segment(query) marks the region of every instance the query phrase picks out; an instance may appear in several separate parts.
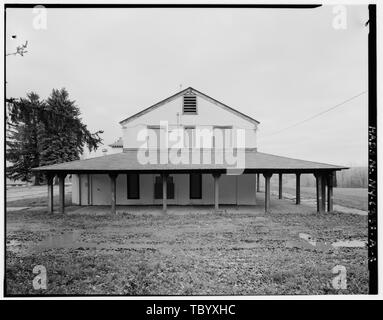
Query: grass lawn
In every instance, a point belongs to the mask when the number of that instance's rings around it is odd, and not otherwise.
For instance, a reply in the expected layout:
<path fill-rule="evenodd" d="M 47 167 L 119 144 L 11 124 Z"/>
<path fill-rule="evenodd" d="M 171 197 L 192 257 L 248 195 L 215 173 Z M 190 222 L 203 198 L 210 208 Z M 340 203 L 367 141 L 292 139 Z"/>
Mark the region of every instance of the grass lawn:
<path fill-rule="evenodd" d="M 334 204 L 366 211 L 368 210 L 368 189 L 364 188 L 333 188 L 334 198 Z M 315 199 L 316 197 L 316 188 L 312 187 L 301 187 L 301 197 Z M 283 192 L 285 192 L 295 196 L 295 187 L 292 187 L 284 185 L 283 188 Z M 271 190 L 278 191 L 278 185 L 274 184 Z"/>
<path fill-rule="evenodd" d="M 8 187 L 6 191 L 7 193 L 7 207 L 26 207 L 30 206 L 35 207 L 42 206 L 47 207 L 47 185 L 42 186 L 18 187 Z M 65 205 L 71 205 L 71 185 L 65 185 Z M 55 184 L 54 189 L 54 206 L 59 204 L 58 188 Z"/>
<path fill-rule="evenodd" d="M 291 242 L 300 244 L 299 233 L 308 233 L 318 241 L 330 243 L 340 240 L 356 239 L 367 240 L 367 217 L 349 214 L 283 213 L 266 214 L 259 212 L 243 211 L 202 214 L 195 211 L 176 214 L 155 214 L 149 210 L 145 213 L 135 214 L 129 211 L 118 215 L 87 215 L 75 213 L 76 207 L 67 208 L 70 214 L 62 216 L 58 214 L 49 215 L 42 208 L 8 212 L 6 218 L 6 295 L 31 294 L 106 294 L 129 295 L 246 295 L 309 294 L 368 294 L 367 248 L 342 248 L 323 250 L 301 246 L 291 246 Z M 33 290 L 32 281 L 35 276 L 32 271 L 35 265 L 43 265 L 47 269 L 47 290 Z M 332 287 L 332 280 L 336 275 L 331 272 L 336 265 L 344 265 L 347 270 L 347 290 L 337 290 Z"/>

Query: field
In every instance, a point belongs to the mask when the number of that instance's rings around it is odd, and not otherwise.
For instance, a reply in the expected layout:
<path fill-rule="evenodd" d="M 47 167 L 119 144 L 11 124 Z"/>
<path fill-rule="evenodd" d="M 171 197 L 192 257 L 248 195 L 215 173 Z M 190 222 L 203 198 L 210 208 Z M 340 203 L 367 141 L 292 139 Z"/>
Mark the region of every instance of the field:
<path fill-rule="evenodd" d="M 364 188 L 333 188 L 334 196 L 334 204 L 366 211 L 368 210 L 368 189 Z M 301 187 L 301 197 L 315 199 L 316 197 L 316 189 L 313 187 Z M 295 188 L 288 186 L 283 186 L 283 192 L 285 192 L 295 196 Z M 277 186 L 275 183 L 272 190 L 278 190 Z"/>
<path fill-rule="evenodd" d="M 44 206 L 44 199 L 28 198 L 18 200 L 13 198 L 8 206 L 30 207 L 15 211 L 8 211 L 6 218 L 7 237 L 6 266 L 6 295 L 66 294 L 155 295 L 253 295 L 320 294 L 368 294 L 367 247 L 332 247 L 330 244 L 341 240 L 367 240 L 367 217 L 345 213 L 317 214 L 313 208 L 303 205 L 298 208 L 289 201 L 273 199 L 275 210 L 268 214 L 263 213 L 262 203 L 255 207 L 223 207 L 219 213 L 208 208 L 170 208 L 168 214 L 164 214 L 157 208 L 120 208 L 117 215 L 109 215 L 107 207 L 91 208 L 70 206 L 64 216 L 57 213 L 48 215 Z M 35 290 L 31 283 L 35 275 L 32 270 L 37 264 L 47 269 L 47 289 Z M 332 282 L 337 275 L 331 272 L 336 265 L 343 265 L 347 271 L 347 289 L 334 289 Z M 316 239 L 317 245 L 313 246 L 300 238 L 300 233 L 305 233 Z"/>

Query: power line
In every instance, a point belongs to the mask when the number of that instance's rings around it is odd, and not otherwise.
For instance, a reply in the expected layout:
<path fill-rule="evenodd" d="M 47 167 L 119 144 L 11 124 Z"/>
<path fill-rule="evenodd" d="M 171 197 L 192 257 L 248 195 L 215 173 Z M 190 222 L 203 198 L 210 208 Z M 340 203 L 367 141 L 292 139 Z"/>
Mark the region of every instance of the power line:
<path fill-rule="evenodd" d="M 345 100 L 342 102 L 331 107 L 312 116 L 296 123 L 290 126 L 286 127 L 271 134 L 264 136 L 263 138 L 272 136 L 284 131 L 292 128 L 309 121 L 322 115 L 339 107 L 351 101 L 364 94 L 368 92 L 367 90 L 366 90 L 362 92 Z"/>

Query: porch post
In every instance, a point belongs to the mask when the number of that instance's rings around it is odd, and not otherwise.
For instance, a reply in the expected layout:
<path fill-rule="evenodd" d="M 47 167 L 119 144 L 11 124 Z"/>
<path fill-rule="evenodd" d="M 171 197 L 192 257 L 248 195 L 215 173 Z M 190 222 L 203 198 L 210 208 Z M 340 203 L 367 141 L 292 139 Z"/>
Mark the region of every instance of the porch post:
<path fill-rule="evenodd" d="M 90 176 L 91 175 L 87 174 L 87 205 L 90 205 L 90 190 L 91 192 L 90 186 L 91 188 L 90 183 Z"/>
<path fill-rule="evenodd" d="M 270 206 L 270 181 L 272 174 L 273 173 L 264 173 L 265 181 L 265 211 L 266 213 L 269 212 Z"/>
<path fill-rule="evenodd" d="M 60 213 L 63 214 L 65 213 L 65 180 L 66 174 L 61 173 L 58 175 L 59 181 L 59 203 Z"/>
<path fill-rule="evenodd" d="M 48 213 L 53 213 L 53 183 L 54 175 L 48 174 L 47 173 L 47 177 L 48 195 Z"/>
<path fill-rule="evenodd" d="M 219 208 L 219 182 L 220 174 L 218 173 L 213 173 L 214 181 L 214 198 L 215 210 L 218 210 Z"/>
<path fill-rule="evenodd" d="M 255 206 L 257 203 L 257 189 L 258 177 L 256 174 L 255 181 L 255 191 L 254 195 L 255 199 Z M 238 186 L 237 188 L 237 195 L 238 193 Z"/>
<path fill-rule="evenodd" d="M 257 173 L 256 184 L 256 191 L 259 192 L 260 192 L 260 175 L 261 174 Z"/>
<path fill-rule="evenodd" d="M 116 214 L 116 182 L 117 174 L 115 173 L 110 173 L 109 175 L 110 179 L 111 193 L 111 212 L 112 214 Z"/>
<path fill-rule="evenodd" d="M 81 187 L 82 189 L 81 180 L 81 174 L 78 174 L 78 179 L 79 185 L 78 192 L 79 202 L 79 206 L 81 206 L 81 194 L 82 192 Z"/>
<path fill-rule="evenodd" d="M 321 186 L 322 190 L 321 188 L 322 198 L 322 203 L 321 207 L 323 208 L 323 212 L 327 211 L 326 210 L 326 186 L 327 182 L 326 175 L 324 174 L 322 174 L 322 184 Z"/>
<path fill-rule="evenodd" d="M 166 173 L 162 173 L 161 175 L 162 179 L 163 203 L 163 212 L 166 213 L 167 209 L 167 180 L 168 174 Z"/>
<path fill-rule="evenodd" d="M 322 175 L 321 173 L 315 173 L 314 175 L 316 179 L 316 189 L 317 207 L 317 212 L 320 213 L 324 211 L 323 204 L 323 194 L 322 190 L 323 190 L 322 186 L 323 182 Z"/>
<path fill-rule="evenodd" d="M 93 205 L 93 181 L 92 177 L 94 176 L 90 175 L 89 178 L 90 178 L 89 183 L 90 181 L 90 191 L 89 193 L 90 205 Z"/>
<path fill-rule="evenodd" d="M 332 212 L 333 210 L 333 177 L 334 173 L 332 172 L 328 175 L 327 180 L 328 178 L 327 185 L 327 210 L 328 212 Z"/>
<path fill-rule="evenodd" d="M 282 199 L 282 173 L 279 173 L 279 199 Z"/>
<path fill-rule="evenodd" d="M 301 173 L 296 173 L 296 203 L 297 205 L 300 204 L 301 200 L 300 191 L 300 177 Z"/>

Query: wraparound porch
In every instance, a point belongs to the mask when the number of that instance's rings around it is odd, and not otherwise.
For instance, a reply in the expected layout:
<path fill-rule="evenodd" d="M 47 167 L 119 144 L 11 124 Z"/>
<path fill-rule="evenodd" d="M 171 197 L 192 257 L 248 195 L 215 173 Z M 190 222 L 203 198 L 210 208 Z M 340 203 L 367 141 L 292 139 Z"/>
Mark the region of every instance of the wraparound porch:
<path fill-rule="evenodd" d="M 278 198 L 282 200 L 283 186 L 283 175 L 294 173 L 296 178 L 296 190 L 295 205 L 301 205 L 300 184 L 300 178 L 302 174 L 314 174 L 316 180 L 317 208 L 317 212 L 333 211 L 333 189 L 335 172 L 326 170 L 318 170 L 311 173 L 305 171 L 293 172 L 289 170 L 284 172 L 278 171 L 274 172 L 269 170 L 261 172 L 245 171 L 243 174 L 253 177 L 255 186 L 254 191 L 254 202 L 258 208 L 262 205 L 264 212 L 272 212 L 272 207 L 277 208 L 275 200 L 272 201 L 270 187 L 272 175 L 278 175 Z M 65 188 L 64 181 L 67 174 L 79 174 L 79 177 L 87 177 L 84 179 L 89 179 L 90 175 L 101 174 L 108 176 L 109 184 L 108 196 L 110 200 L 110 211 L 113 215 L 118 211 L 117 192 L 117 186 L 116 182 L 119 175 L 130 174 L 125 171 L 123 172 L 108 172 L 110 173 L 100 172 L 97 173 L 91 172 L 86 173 L 82 172 L 51 172 L 47 173 L 48 189 L 48 213 L 54 212 L 53 201 L 53 179 L 57 174 L 59 182 L 59 213 L 65 213 Z M 221 171 L 204 172 L 202 173 L 211 175 L 214 182 L 211 186 L 212 190 L 209 191 L 213 194 L 214 203 L 213 207 L 217 211 L 223 208 L 220 199 L 221 177 L 227 175 Z M 155 172 L 161 177 L 162 187 L 162 198 L 160 202 L 163 212 L 168 212 L 170 202 L 167 196 L 168 192 L 167 183 L 168 176 L 174 174 L 179 174 L 180 172 L 169 171 Z M 80 198 L 79 205 L 92 205 L 91 195 L 88 191 L 85 201 L 81 199 L 84 195 L 80 188 L 72 192 L 78 192 L 78 197 Z M 260 179 L 264 179 L 264 193 L 260 189 Z M 135 172 L 139 175 L 143 175 L 148 174 L 148 172 Z M 189 172 L 183 171 L 184 174 Z"/>
<path fill-rule="evenodd" d="M 200 158 L 186 163 L 175 163 L 169 161 L 162 163 L 143 163 L 135 149 L 116 154 L 40 167 L 33 169 L 47 175 L 48 187 L 48 212 L 53 212 L 52 189 L 53 177 L 58 175 L 60 192 L 59 212 L 65 213 L 65 205 L 64 178 L 69 174 L 82 175 L 86 177 L 90 175 L 103 175 L 107 177 L 104 183 L 105 188 L 103 193 L 109 200 L 111 214 L 116 213 L 116 206 L 123 203 L 117 203 L 117 194 L 119 190 L 116 182 L 118 176 L 135 174 L 140 176 L 151 175 L 156 175 L 158 179 L 156 189 L 161 196 L 158 203 L 162 204 L 162 209 L 165 213 L 169 204 L 167 182 L 169 176 L 180 174 L 190 175 L 195 174 L 210 176 L 210 182 L 206 187 L 210 193 L 210 203 L 215 210 L 219 210 L 222 203 L 223 194 L 228 190 L 228 186 L 222 185 L 222 181 L 226 180 L 226 176 L 233 175 L 244 177 L 252 177 L 254 189 L 254 203 L 259 191 L 260 179 L 264 180 L 264 211 L 269 212 L 272 205 L 270 187 L 272 175 L 278 175 L 279 191 L 279 198 L 282 197 L 283 187 L 282 183 L 284 174 L 295 175 L 296 185 L 295 189 L 296 199 L 296 206 L 301 204 L 300 181 L 301 175 L 306 174 L 314 175 L 316 179 L 316 208 L 318 212 L 333 211 L 333 191 L 335 172 L 348 168 L 333 165 L 289 158 L 270 154 L 262 153 L 255 150 L 244 150 L 241 154 L 241 160 L 235 165 L 220 161 L 212 150 L 201 150 Z M 85 196 L 89 200 L 89 195 L 78 194 L 80 198 Z M 160 155 L 166 155 L 166 151 L 159 151 Z M 91 201 L 85 203 L 91 205 Z M 230 195 L 226 193 L 225 197 Z M 237 202 L 232 204 L 241 204 Z"/>

